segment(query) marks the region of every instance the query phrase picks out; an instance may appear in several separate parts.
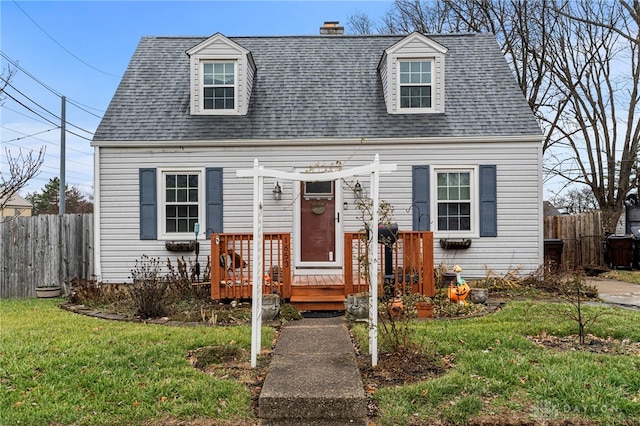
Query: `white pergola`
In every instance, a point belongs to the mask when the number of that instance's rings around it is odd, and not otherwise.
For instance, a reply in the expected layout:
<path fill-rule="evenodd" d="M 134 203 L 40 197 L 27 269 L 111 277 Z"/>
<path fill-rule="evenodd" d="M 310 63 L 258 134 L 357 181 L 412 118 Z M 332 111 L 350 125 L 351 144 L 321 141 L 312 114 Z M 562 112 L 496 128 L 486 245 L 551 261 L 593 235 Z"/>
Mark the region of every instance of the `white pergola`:
<path fill-rule="evenodd" d="M 371 241 L 378 241 L 379 176 L 381 172 L 391 172 L 397 169 L 397 164 L 381 165 L 377 153 L 374 162 L 368 165 L 356 167 L 352 169 L 315 173 L 286 172 L 275 170 L 266 170 L 255 158 L 253 169 L 237 170 L 236 177 L 253 177 L 253 229 L 252 318 L 251 365 L 254 369 L 257 364 L 257 359 L 261 346 L 262 301 L 263 267 L 262 263 L 263 253 L 263 222 L 264 178 L 268 177 L 282 180 L 311 182 L 326 181 L 335 181 L 356 176 L 370 175 L 370 180 L 372 207 L 371 221 L 368 226 L 371 231 Z M 369 250 L 369 326 L 369 344 L 372 366 L 377 366 L 378 357 L 377 334 L 378 318 L 377 300 L 378 296 L 377 276 L 378 262 L 378 250 Z"/>

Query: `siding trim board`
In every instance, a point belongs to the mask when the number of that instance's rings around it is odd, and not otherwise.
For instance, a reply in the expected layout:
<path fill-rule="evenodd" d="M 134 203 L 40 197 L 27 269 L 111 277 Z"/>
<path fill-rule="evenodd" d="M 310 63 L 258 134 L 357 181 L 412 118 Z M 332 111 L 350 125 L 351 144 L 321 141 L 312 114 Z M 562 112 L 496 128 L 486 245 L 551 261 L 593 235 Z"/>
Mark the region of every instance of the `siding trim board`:
<path fill-rule="evenodd" d="M 375 146 L 386 146 L 399 143 L 410 145 L 438 145 L 443 144 L 450 145 L 490 143 L 502 143 L 511 145 L 522 143 L 541 143 L 542 138 L 538 135 L 505 136 L 497 135 L 496 136 L 444 137 L 438 137 L 386 138 L 367 137 L 349 138 L 307 138 L 285 139 L 235 139 L 213 140 L 208 139 L 196 140 L 138 140 L 134 141 L 128 140 L 113 140 L 93 141 L 90 146 L 97 147 L 122 148 L 139 148 L 144 147 L 185 149 L 189 147 L 208 147 L 212 148 L 245 147 L 258 147 L 262 148 L 266 145 L 273 147 L 295 147 L 302 146 L 307 147 L 311 145 L 322 146 L 360 146 L 364 145 Z"/>

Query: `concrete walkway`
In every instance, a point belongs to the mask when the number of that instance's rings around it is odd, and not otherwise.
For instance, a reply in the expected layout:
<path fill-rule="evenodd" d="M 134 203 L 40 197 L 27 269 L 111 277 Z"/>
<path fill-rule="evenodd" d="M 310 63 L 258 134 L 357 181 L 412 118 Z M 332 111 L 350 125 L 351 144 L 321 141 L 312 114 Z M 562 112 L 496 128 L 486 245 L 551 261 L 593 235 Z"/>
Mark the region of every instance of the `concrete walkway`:
<path fill-rule="evenodd" d="M 624 307 L 636 309 L 640 309 L 640 285 L 621 281 L 598 277 L 589 277 L 587 280 L 587 284 L 594 285 L 598 290 L 599 297 L 603 302 Z"/>
<path fill-rule="evenodd" d="M 282 328 L 259 399 L 259 416 L 263 425 L 366 425 L 366 398 L 359 370 L 356 364 L 354 350 L 344 317 L 335 318 L 310 318 L 291 322 Z"/>

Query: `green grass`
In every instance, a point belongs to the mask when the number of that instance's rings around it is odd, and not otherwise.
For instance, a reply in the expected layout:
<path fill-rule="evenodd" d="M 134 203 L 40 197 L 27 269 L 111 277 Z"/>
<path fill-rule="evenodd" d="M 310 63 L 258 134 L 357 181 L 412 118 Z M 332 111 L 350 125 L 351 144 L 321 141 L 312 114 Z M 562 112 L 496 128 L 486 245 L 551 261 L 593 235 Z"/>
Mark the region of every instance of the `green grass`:
<path fill-rule="evenodd" d="M 429 424 L 429 419 L 438 419 L 456 424 L 485 419 L 564 420 L 580 421 L 586 419 L 599 424 L 634 424 L 640 416 L 640 355 L 625 355 L 595 354 L 582 351 L 563 352 L 539 347 L 526 338 L 527 335 L 538 335 L 543 331 L 558 336 L 577 334 L 576 324 L 563 318 L 552 317 L 543 304 L 536 305 L 520 302 L 508 303 L 502 311 L 481 318 L 453 321 L 436 321 L 415 323 L 415 339 L 435 349 L 442 355 L 452 356 L 455 367 L 442 376 L 416 384 L 378 390 L 374 396 L 379 409 L 379 425 Z M 603 316 L 587 331 L 597 336 L 640 341 L 640 312 L 608 308 L 612 314 Z M 354 330 L 362 347 L 367 347 L 367 334 L 365 326 L 357 326 Z M 586 307 L 586 311 L 603 308 Z"/>
<path fill-rule="evenodd" d="M 175 327 L 100 320 L 63 311 L 58 306 L 61 300 L 0 300 L 0 424 L 50 425 L 55 424 L 96 425 L 134 425 L 166 419 L 190 420 L 202 418 L 235 422 L 254 419 L 251 404 L 251 395 L 245 386 L 231 380 L 220 380 L 195 370 L 186 359 L 187 351 L 203 346 L 233 343 L 243 348 L 250 349 L 250 326 L 226 327 Z M 263 342 L 270 343 L 273 337 L 273 329 L 263 328 Z"/>
<path fill-rule="evenodd" d="M 631 283 L 640 284 L 640 271 L 622 270 L 612 270 L 602 275 L 607 278 L 618 280 Z"/>

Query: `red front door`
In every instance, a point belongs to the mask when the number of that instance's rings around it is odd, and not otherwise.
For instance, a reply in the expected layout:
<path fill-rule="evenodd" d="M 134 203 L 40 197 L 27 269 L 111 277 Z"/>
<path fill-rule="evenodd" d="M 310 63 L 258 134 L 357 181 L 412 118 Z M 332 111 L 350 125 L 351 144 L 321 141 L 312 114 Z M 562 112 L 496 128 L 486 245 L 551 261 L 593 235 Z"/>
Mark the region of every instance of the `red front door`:
<path fill-rule="evenodd" d="M 335 236 L 336 232 L 335 187 L 333 181 L 325 182 L 301 182 L 301 211 L 300 215 L 301 231 L 300 245 L 301 255 L 300 262 L 336 262 L 336 243 Z"/>

